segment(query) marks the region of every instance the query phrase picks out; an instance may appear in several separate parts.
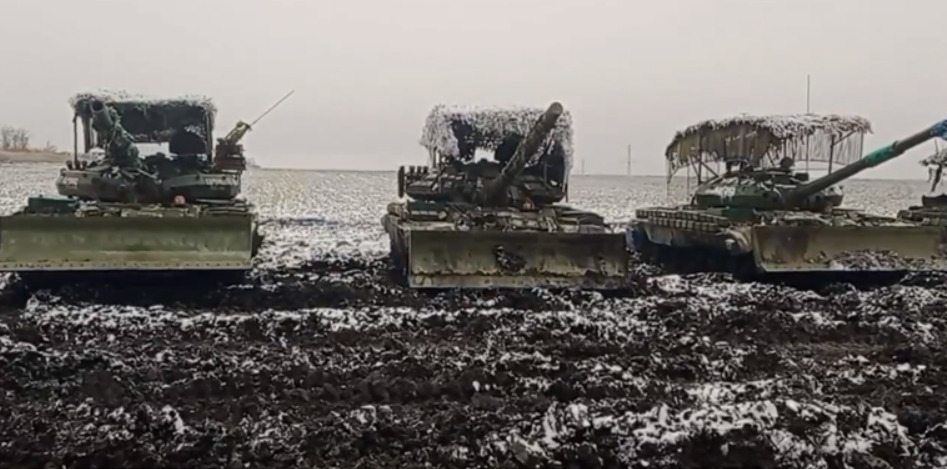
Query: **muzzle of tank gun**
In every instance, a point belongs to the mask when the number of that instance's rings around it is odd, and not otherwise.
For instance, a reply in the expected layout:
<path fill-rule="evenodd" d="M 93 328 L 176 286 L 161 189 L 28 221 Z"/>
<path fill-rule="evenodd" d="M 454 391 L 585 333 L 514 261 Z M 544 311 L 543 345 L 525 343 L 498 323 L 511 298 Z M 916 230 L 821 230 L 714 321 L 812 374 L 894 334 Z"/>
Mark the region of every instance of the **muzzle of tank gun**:
<path fill-rule="evenodd" d="M 932 130 L 935 135 L 944 140 L 947 140 L 947 120 L 943 120 L 934 126 Z"/>
<path fill-rule="evenodd" d="M 105 103 L 100 100 L 92 100 L 89 105 L 93 115 L 93 123 L 98 127 L 102 129 L 108 129 L 114 126 L 113 120 Z"/>

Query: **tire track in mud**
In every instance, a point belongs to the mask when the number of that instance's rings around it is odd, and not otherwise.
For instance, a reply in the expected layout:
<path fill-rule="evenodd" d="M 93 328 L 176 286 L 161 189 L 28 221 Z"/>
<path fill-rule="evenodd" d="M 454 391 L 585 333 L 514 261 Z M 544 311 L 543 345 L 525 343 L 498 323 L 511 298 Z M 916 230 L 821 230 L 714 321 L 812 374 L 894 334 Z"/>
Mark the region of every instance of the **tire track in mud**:
<path fill-rule="evenodd" d="M 945 460 L 943 411 L 939 399 L 945 390 L 943 332 L 947 327 L 944 294 L 915 286 L 828 295 L 769 286 L 729 284 L 716 277 L 652 278 L 650 294 L 625 299 L 542 297 L 532 309 L 503 308 L 495 298 L 453 296 L 439 308 L 436 300 L 424 299 L 423 306 L 330 308 L 231 310 L 152 305 L 148 308 L 77 302 L 63 296 L 38 293 L 0 329 L 4 420 L 12 424 L 0 433 L 0 459 L 27 464 L 174 464 L 265 467 L 340 466 L 371 467 L 540 467 L 555 463 L 583 467 L 676 467 L 698 459 L 776 467 L 862 467 L 879 459 L 894 467 L 910 467 L 910 461 L 933 465 Z"/>
<path fill-rule="evenodd" d="M 265 264 L 246 282 L 231 288 L 175 285 L 140 291 L 107 284 L 77 284 L 44 291 L 5 290 L 0 336 L 0 421 L 0 461 L 36 466 L 177 465 L 212 467 L 696 467 L 703 465 L 757 467 L 864 467 L 881 462 L 891 467 L 932 467 L 947 464 L 947 430 L 941 397 L 945 391 L 947 296 L 936 289 L 937 279 L 913 279 L 903 285 L 861 292 L 841 285 L 814 292 L 754 284 L 736 284 L 724 275 L 660 276 L 644 268 L 638 287 L 621 299 L 588 292 L 557 294 L 544 291 L 416 293 L 396 286 L 388 278 L 383 258 L 323 256 L 285 266 Z"/>

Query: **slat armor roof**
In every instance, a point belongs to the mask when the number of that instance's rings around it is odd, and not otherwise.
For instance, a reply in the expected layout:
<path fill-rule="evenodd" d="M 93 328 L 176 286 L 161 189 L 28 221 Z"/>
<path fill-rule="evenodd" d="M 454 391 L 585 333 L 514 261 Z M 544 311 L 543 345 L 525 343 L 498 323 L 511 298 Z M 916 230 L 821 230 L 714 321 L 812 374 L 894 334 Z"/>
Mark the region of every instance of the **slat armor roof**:
<path fill-rule="evenodd" d="M 428 116 L 419 143 L 429 150 L 449 159 L 472 159 L 474 149 L 493 151 L 503 142 L 504 138 L 512 134 L 526 135 L 546 109 L 529 107 L 498 107 L 447 105 L 442 104 L 434 107 Z M 556 143 L 562 147 L 567 173 L 572 166 L 573 154 L 573 131 L 571 114 L 566 109 L 557 121 L 553 130 L 544 142 L 539 152 L 531 158 L 531 163 L 535 163 L 539 155 Z"/>
<path fill-rule="evenodd" d="M 861 158 L 861 144 L 864 134 L 872 132 L 871 123 L 865 118 L 853 115 L 817 114 L 775 115 L 757 116 L 745 114 L 723 119 L 705 120 L 676 133 L 665 154 L 668 166 L 669 176 L 679 169 L 694 163 L 697 158 L 704 162 L 719 162 L 743 158 L 754 164 L 762 164 L 765 158 L 776 160 L 783 156 L 799 157 L 805 150 L 808 139 L 809 160 L 827 162 L 831 159 L 840 164 L 847 164 Z M 838 147 L 851 137 L 856 137 L 858 144 Z"/>
<path fill-rule="evenodd" d="M 212 100 L 204 96 L 184 96 L 176 98 L 160 98 L 129 94 L 124 92 L 100 91 L 79 93 L 68 101 L 78 116 L 91 119 L 92 115 L 89 103 L 93 100 L 101 100 L 116 110 L 120 117 L 120 124 L 139 142 L 163 142 L 168 140 L 175 129 L 181 128 L 204 135 L 203 128 L 209 123 L 212 132 L 217 109 Z"/>

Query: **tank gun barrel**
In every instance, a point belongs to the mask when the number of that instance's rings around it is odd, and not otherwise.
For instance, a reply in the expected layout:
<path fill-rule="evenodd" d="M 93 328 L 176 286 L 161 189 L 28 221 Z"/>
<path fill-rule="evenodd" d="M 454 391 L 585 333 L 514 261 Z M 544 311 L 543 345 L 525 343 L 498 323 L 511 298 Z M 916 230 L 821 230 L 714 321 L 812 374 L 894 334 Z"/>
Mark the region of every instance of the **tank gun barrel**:
<path fill-rule="evenodd" d="M 108 131 L 114 128 L 115 123 L 110 114 L 108 109 L 105 105 L 105 103 L 99 100 L 93 100 L 88 104 L 92 113 L 92 119 L 94 124 L 102 131 Z"/>
<path fill-rule="evenodd" d="M 108 146 L 105 148 L 107 156 L 111 158 L 119 165 L 127 165 L 134 164 L 139 155 L 138 150 L 131 135 L 121 126 L 117 119 L 114 119 L 110 110 L 102 100 L 93 100 L 88 104 L 92 113 L 92 121 L 97 130 L 107 135 Z"/>
<path fill-rule="evenodd" d="M 790 202 L 802 200 L 830 187 L 863 171 L 877 166 L 900 156 L 909 150 L 933 138 L 939 138 L 947 140 L 947 120 L 944 120 L 922 131 L 871 152 L 858 161 L 829 174 L 802 185 L 790 192 L 787 197 Z"/>
<path fill-rule="evenodd" d="M 563 113 L 563 106 L 558 102 L 553 102 L 537 120 L 525 137 L 519 144 L 510 160 L 502 169 L 498 177 L 489 183 L 485 189 L 484 194 L 485 202 L 490 203 L 501 199 L 511 183 L 524 169 L 528 161 L 539 149 L 545 139 L 552 131 L 558 119 Z"/>

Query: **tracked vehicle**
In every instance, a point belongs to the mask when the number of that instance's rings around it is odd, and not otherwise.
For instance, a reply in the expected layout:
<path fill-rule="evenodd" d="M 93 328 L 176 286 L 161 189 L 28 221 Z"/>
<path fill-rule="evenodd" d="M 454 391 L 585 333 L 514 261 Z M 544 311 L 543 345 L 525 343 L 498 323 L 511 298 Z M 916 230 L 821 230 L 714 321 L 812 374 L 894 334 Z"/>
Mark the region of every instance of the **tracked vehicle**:
<path fill-rule="evenodd" d="M 924 225 L 947 227 L 947 193 L 937 193 L 937 189 L 942 180 L 944 166 L 947 165 L 947 148 L 939 149 L 935 148 L 935 153 L 919 162 L 928 168 L 930 175 L 929 182 L 931 182 L 930 195 L 921 195 L 921 204 L 900 210 L 897 216 L 900 219 Z"/>
<path fill-rule="evenodd" d="M 212 271 L 238 273 L 251 269 L 251 262 L 261 242 L 253 206 L 237 197 L 241 191 L 241 175 L 246 166 L 239 141 L 250 127 L 242 122 L 215 146 L 212 137 L 216 108 L 208 98 L 150 99 L 107 93 L 83 93 L 72 98 L 75 157 L 62 169 L 55 183 L 58 195 L 29 197 L 26 206 L 11 215 L 0 217 L 0 271 L 16 272 L 26 277 L 55 273 Z M 143 157 L 143 144 L 166 144 L 171 156 L 159 152 Z M 84 158 L 78 158 L 81 144 Z"/>
<path fill-rule="evenodd" d="M 688 205 L 638 208 L 628 230 L 629 242 L 649 262 L 657 263 L 672 272 L 729 271 L 745 279 L 768 277 L 787 278 L 795 274 L 829 273 L 833 275 L 856 273 L 856 278 L 867 272 L 901 275 L 909 271 L 944 270 L 944 236 L 941 230 L 894 218 L 840 208 L 844 195 L 837 183 L 892 159 L 930 139 L 947 135 L 946 121 L 860 157 L 864 134 L 871 131 L 870 123 L 861 117 L 807 114 L 795 116 L 743 116 L 721 121 L 705 121 L 677 133 L 666 151 L 669 182 L 676 170 L 689 165 L 698 176 L 698 186 Z M 812 162 L 828 162 L 829 174 L 810 180 L 809 173 L 794 171 L 795 160 L 807 157 Z M 843 166 L 832 172 L 832 165 Z"/>
<path fill-rule="evenodd" d="M 546 109 L 530 108 L 495 109 L 472 107 L 437 106 L 430 112 L 420 142 L 430 153 L 430 166 L 400 168 L 398 172 L 398 195 L 402 201 L 389 204 L 381 222 L 390 239 L 391 257 L 396 276 L 410 287 L 425 289 L 464 288 L 558 288 L 621 289 L 625 286 L 628 258 L 623 232 L 613 232 L 600 215 L 558 203 L 567 196 L 568 178 L 572 163 L 571 116 L 558 102 Z M 484 158 L 475 162 L 475 153 L 479 148 L 494 152 L 494 162 Z"/>

